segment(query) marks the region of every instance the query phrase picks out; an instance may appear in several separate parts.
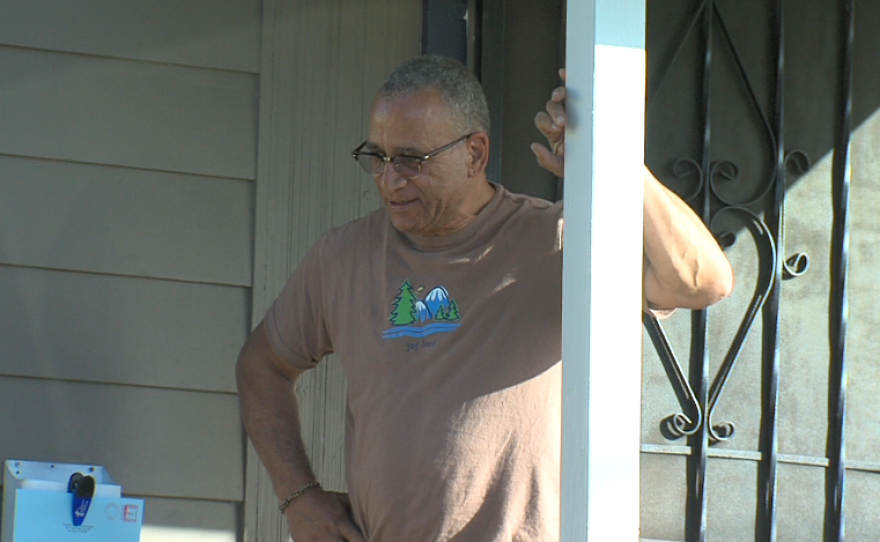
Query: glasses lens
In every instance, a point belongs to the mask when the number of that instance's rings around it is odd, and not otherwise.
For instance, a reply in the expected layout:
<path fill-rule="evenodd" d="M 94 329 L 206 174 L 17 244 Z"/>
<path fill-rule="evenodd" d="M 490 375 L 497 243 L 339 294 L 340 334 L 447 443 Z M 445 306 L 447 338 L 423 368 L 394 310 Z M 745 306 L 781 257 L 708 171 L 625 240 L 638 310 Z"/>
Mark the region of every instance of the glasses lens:
<path fill-rule="evenodd" d="M 407 156 L 398 156 L 393 159 L 394 168 L 400 175 L 406 178 L 412 178 L 417 176 L 420 172 L 421 159 L 419 158 Z"/>
<path fill-rule="evenodd" d="M 363 153 L 365 154 L 357 154 L 357 161 L 365 172 L 374 175 L 382 175 L 384 168 L 384 161 L 377 155 Z"/>

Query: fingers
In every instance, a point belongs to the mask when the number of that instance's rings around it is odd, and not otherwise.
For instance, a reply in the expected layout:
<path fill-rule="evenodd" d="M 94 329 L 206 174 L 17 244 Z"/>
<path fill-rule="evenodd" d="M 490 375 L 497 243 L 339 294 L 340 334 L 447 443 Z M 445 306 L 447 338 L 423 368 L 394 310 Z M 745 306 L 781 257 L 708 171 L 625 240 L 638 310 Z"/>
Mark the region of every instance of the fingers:
<path fill-rule="evenodd" d="M 301 528 L 294 530 L 289 524 L 289 532 L 294 540 L 301 542 L 367 542 L 364 536 L 354 523 L 347 519 L 341 519 L 329 525 L 314 526 L 311 528 Z"/>
<path fill-rule="evenodd" d="M 564 125 L 567 121 L 561 126 L 552 120 L 547 112 L 539 112 L 534 119 L 535 124 L 538 129 L 546 139 L 551 153 L 560 156 L 564 156 L 564 146 L 565 130 Z"/>
<path fill-rule="evenodd" d="M 546 113 L 548 117 L 557 127 L 562 128 L 567 125 L 567 115 L 565 109 L 565 102 L 567 95 L 567 90 L 563 85 L 562 87 L 558 87 L 552 91 L 550 100 L 546 104 Z"/>
<path fill-rule="evenodd" d="M 548 113 L 542 111 L 537 114 L 534 119 L 534 124 L 545 137 L 549 139 L 559 139 L 563 133 L 563 129 L 552 120 Z"/>
<path fill-rule="evenodd" d="M 352 518 L 350 502 L 348 495 L 330 491 L 316 490 L 304 495 L 287 508 L 287 519 L 289 532 L 297 542 L 366 542 L 364 537 Z"/>
<path fill-rule="evenodd" d="M 344 506 L 348 509 L 351 509 L 351 503 L 350 498 L 348 493 L 332 492 L 332 494 L 336 496 L 337 500 Z"/>
<path fill-rule="evenodd" d="M 547 102 L 545 107 L 546 111 L 542 111 L 537 114 L 534 120 L 535 125 L 550 142 L 555 147 L 557 140 L 561 140 L 564 134 L 564 128 L 568 122 L 568 118 L 566 113 L 564 104 L 567 94 L 565 87 L 557 87 L 551 94 L 551 99 Z"/>
<path fill-rule="evenodd" d="M 537 143 L 532 143 L 531 148 L 536 157 L 538 164 L 543 168 L 549 171 L 559 177 L 564 177 L 564 161 L 563 157 L 552 152 L 546 147 Z"/>
<path fill-rule="evenodd" d="M 531 148 L 537 159 L 539 165 L 557 176 L 562 177 L 564 173 L 564 149 L 565 127 L 569 123 L 565 108 L 565 102 L 567 95 L 567 91 L 564 85 L 553 89 L 550 99 L 545 106 L 545 110 L 538 113 L 534 119 L 535 125 L 547 141 L 547 146 L 536 143 L 532 144 Z M 566 77 L 565 68 L 559 70 L 559 75 L 564 81 Z"/>
<path fill-rule="evenodd" d="M 565 100 L 567 96 L 567 88 L 564 86 L 559 86 L 554 89 L 551 94 L 550 100 L 548 102 L 548 107 L 552 104 L 564 104 Z"/>
<path fill-rule="evenodd" d="M 339 534 L 342 535 L 347 542 L 366 542 L 365 538 L 359 529 L 354 524 L 354 523 L 350 521 L 339 525 Z"/>
<path fill-rule="evenodd" d="M 332 492 L 331 493 L 345 510 L 348 516 L 341 520 L 337 526 L 339 534 L 343 536 L 345 541 L 350 542 L 366 542 L 364 536 L 354 522 L 352 515 L 352 508 L 350 498 L 348 493 Z"/>

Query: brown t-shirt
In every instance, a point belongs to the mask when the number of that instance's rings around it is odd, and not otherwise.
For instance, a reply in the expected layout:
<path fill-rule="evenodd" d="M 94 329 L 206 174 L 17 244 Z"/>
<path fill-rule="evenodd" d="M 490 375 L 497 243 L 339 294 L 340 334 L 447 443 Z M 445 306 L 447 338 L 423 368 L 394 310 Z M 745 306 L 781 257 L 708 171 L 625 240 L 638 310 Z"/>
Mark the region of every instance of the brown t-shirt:
<path fill-rule="evenodd" d="M 558 541 L 560 440 L 562 205 L 510 193 L 498 185 L 493 199 L 465 229 L 448 236 L 425 238 L 403 234 L 393 227 L 383 209 L 326 233 L 308 253 L 266 316 L 271 345 L 280 356 L 299 369 L 313 367 L 325 354 L 336 352 L 348 379 L 346 442 L 347 479 L 355 518 L 370 542 L 425 542 Z"/>

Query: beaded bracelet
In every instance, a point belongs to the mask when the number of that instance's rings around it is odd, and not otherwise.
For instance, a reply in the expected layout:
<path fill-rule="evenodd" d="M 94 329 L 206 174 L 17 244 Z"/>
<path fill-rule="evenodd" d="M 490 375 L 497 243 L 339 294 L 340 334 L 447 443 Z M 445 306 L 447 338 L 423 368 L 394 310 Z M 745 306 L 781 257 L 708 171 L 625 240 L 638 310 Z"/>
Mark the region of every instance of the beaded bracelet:
<path fill-rule="evenodd" d="M 292 503 L 293 500 L 301 496 L 309 490 L 313 488 L 320 487 L 320 483 L 313 481 L 303 486 L 292 493 L 279 505 L 279 511 L 283 514 L 288 506 Z"/>

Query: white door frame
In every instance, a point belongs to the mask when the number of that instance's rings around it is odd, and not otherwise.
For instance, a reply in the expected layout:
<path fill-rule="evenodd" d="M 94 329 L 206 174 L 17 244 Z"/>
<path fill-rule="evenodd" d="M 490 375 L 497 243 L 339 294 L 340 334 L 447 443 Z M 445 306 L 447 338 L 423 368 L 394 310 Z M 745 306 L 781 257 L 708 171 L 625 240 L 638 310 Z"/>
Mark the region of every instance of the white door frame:
<path fill-rule="evenodd" d="M 639 537 L 639 471 L 642 338 L 641 317 L 645 79 L 645 0 L 571 0 L 567 6 L 566 66 L 570 123 L 566 133 L 565 238 L 563 282 L 563 430 L 561 542 L 637 541 Z"/>

